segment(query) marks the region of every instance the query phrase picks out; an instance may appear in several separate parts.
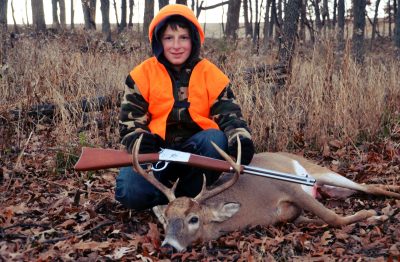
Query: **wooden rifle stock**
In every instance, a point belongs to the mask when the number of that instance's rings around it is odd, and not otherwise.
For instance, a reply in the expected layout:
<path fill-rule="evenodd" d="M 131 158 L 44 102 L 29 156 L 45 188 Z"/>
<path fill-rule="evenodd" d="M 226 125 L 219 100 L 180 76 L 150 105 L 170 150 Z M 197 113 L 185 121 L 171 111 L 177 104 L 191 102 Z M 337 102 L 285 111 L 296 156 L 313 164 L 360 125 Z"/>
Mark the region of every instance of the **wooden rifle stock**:
<path fill-rule="evenodd" d="M 107 149 L 83 147 L 82 150 L 81 155 L 77 163 L 75 164 L 74 169 L 78 171 L 85 171 L 105 169 L 112 168 L 116 168 L 128 166 L 132 166 L 132 155 L 123 150 Z M 210 169 L 223 172 L 231 171 L 231 167 L 229 163 L 225 161 L 202 156 L 171 150 L 171 152 L 177 152 L 183 154 L 189 155 L 188 160 L 182 161 L 179 159 L 175 160 L 173 155 L 171 161 L 189 165 L 201 168 Z M 161 153 L 139 154 L 138 159 L 139 163 L 154 163 L 160 161 L 170 161 L 167 159 L 163 159 L 162 152 Z"/>

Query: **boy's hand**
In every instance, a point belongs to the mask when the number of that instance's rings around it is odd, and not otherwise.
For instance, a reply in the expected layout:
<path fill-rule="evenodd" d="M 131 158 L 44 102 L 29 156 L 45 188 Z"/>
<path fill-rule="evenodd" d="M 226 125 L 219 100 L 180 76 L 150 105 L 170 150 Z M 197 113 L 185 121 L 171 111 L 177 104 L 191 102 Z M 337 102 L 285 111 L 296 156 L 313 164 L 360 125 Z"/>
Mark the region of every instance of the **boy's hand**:
<path fill-rule="evenodd" d="M 241 164 L 242 164 L 246 165 L 250 163 L 253 157 L 255 151 L 254 146 L 254 145 L 251 139 L 243 137 L 239 137 L 241 144 Z M 228 146 L 228 153 L 232 156 L 236 158 L 237 157 L 237 153 L 238 147 L 237 140 L 236 138 L 231 140 L 231 142 Z"/>

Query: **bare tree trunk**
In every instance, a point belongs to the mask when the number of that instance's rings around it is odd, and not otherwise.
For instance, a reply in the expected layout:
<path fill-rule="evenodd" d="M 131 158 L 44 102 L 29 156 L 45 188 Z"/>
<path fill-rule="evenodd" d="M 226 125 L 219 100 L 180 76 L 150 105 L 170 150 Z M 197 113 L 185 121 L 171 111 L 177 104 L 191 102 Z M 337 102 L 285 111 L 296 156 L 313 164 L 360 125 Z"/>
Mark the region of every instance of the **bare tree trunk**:
<path fill-rule="evenodd" d="M 305 20 L 310 36 L 310 40 L 311 38 L 312 43 L 315 43 L 315 35 L 314 22 L 311 14 L 313 13 L 312 10 L 313 5 L 312 4 L 308 6 L 308 12 L 309 16 L 307 19 L 307 11 L 306 14 Z"/>
<path fill-rule="evenodd" d="M 395 18 L 395 23 L 394 34 L 396 38 L 396 30 L 398 30 L 397 27 L 398 29 L 398 25 L 397 21 L 399 13 L 398 8 L 398 2 L 397 0 L 393 0 L 393 7 Z"/>
<path fill-rule="evenodd" d="M 276 2 L 275 0 L 271 0 L 271 17 L 269 25 L 269 38 L 271 39 L 273 37 L 274 31 L 274 26 L 276 26 L 277 20 Z"/>
<path fill-rule="evenodd" d="M 237 36 L 237 31 L 239 27 L 239 18 L 240 10 L 241 0 L 230 0 L 228 7 L 227 20 L 226 25 L 226 29 L 225 34 L 227 38 L 237 39 L 238 35 Z"/>
<path fill-rule="evenodd" d="M 176 4 L 180 4 L 187 5 L 187 0 L 176 0 Z"/>
<path fill-rule="evenodd" d="M 257 42 L 259 34 L 259 25 L 260 27 L 259 18 L 259 4 L 258 0 L 255 0 L 255 19 L 253 35 L 253 46 L 255 46 Z"/>
<path fill-rule="evenodd" d="M 393 0 L 393 8 L 395 19 L 395 23 L 396 25 L 396 21 L 398 13 L 398 2 L 397 0 Z M 396 30 L 395 28 L 394 30 Z"/>
<path fill-rule="evenodd" d="M 320 0 L 312 0 L 312 3 L 314 7 L 315 14 L 315 18 L 316 24 L 318 31 L 321 31 L 323 25 L 322 25 L 320 13 L 320 9 L 319 4 Z"/>
<path fill-rule="evenodd" d="M 275 4 L 277 4 L 276 8 L 274 9 L 273 10 L 275 29 L 275 42 L 280 43 L 281 41 L 282 29 L 283 17 L 282 4 L 282 0 L 278 0 L 278 2 L 275 1 Z M 285 8 L 287 4 L 284 3 L 285 6 Z"/>
<path fill-rule="evenodd" d="M 70 1 L 71 6 L 70 4 L 71 16 L 71 24 L 70 22 L 71 30 L 75 29 L 74 28 L 74 2 L 75 1 L 71 0 Z"/>
<path fill-rule="evenodd" d="M 251 26 L 250 29 L 251 27 L 251 32 L 250 36 L 252 36 L 253 32 L 253 13 L 252 4 L 252 0 L 248 0 L 249 4 L 249 16 L 250 14 L 249 18 L 249 22 Z"/>
<path fill-rule="evenodd" d="M 276 7 L 277 13 L 277 20 L 279 24 L 282 24 L 283 18 L 282 2 L 282 0 L 278 0 L 277 5 L 277 9 Z"/>
<path fill-rule="evenodd" d="M 269 30 L 270 16 L 270 12 L 271 0 L 267 0 L 266 5 L 264 20 L 264 25 L 263 32 L 264 36 L 263 43 L 265 47 L 267 47 L 269 40 Z"/>
<path fill-rule="evenodd" d="M 392 35 L 392 18 L 391 14 L 392 12 L 392 8 L 390 2 L 390 0 L 388 0 L 388 25 L 389 37 L 393 36 Z"/>
<path fill-rule="evenodd" d="M 8 4 L 8 0 L 0 0 L 0 25 L 4 28 L 2 29 L 7 29 L 7 14 Z"/>
<path fill-rule="evenodd" d="M 66 27 L 66 13 L 65 4 L 65 0 L 58 0 L 60 15 L 59 14 L 60 20 L 60 24 L 62 29 L 65 29 Z"/>
<path fill-rule="evenodd" d="M 113 0 L 113 4 L 115 16 L 116 18 L 117 28 L 119 29 L 120 26 L 119 21 L 118 12 L 117 7 L 116 0 Z"/>
<path fill-rule="evenodd" d="M 399 8 L 397 8 L 395 24 L 395 32 L 394 36 L 395 44 L 398 49 L 399 53 L 400 51 L 400 13 Z"/>
<path fill-rule="evenodd" d="M 292 57 L 293 57 L 295 46 L 295 40 L 297 31 L 300 9 L 301 11 L 301 4 L 302 4 L 301 0 L 289 0 L 285 8 L 285 18 L 283 24 L 283 28 L 282 33 L 283 45 L 281 49 L 280 47 L 279 54 L 279 59 L 280 63 L 284 64 L 289 70 L 291 67 Z"/>
<path fill-rule="evenodd" d="M 251 36 L 252 34 L 252 25 L 249 21 L 249 15 L 248 0 L 243 0 L 243 12 L 244 16 L 245 30 L 245 36 Z"/>
<path fill-rule="evenodd" d="M 328 0 L 323 0 L 323 4 L 322 13 L 323 24 L 325 28 L 328 27 L 330 27 L 330 24 L 329 19 L 330 21 L 329 13 L 328 4 Z"/>
<path fill-rule="evenodd" d="M 333 15 L 333 19 L 332 24 L 333 22 L 333 28 L 337 27 L 336 26 L 337 20 L 337 1 L 339 0 L 334 0 Z"/>
<path fill-rule="evenodd" d="M 380 0 L 376 0 L 375 10 L 373 22 L 372 27 L 372 34 L 370 43 L 371 47 L 373 42 L 374 41 L 377 29 L 376 29 L 378 21 L 378 10 L 380 2 Z"/>
<path fill-rule="evenodd" d="M 18 33 L 19 31 L 18 25 L 17 25 L 15 17 L 15 12 L 13 2 L 13 0 L 11 0 L 11 7 L 12 15 L 14 26 L 14 32 Z"/>
<path fill-rule="evenodd" d="M 127 17 L 127 2 L 126 0 L 122 0 L 121 3 L 121 22 L 119 28 L 119 32 L 123 31 L 126 28 L 127 24 L 126 15 Z"/>
<path fill-rule="evenodd" d="M 8 56 L 8 46 L 7 35 L 8 37 L 7 29 L 7 25 L 1 24 L 0 27 L 0 66 L 7 64 Z M 0 77 L 1 79 L 1 74 Z"/>
<path fill-rule="evenodd" d="M 304 42 L 306 41 L 305 27 L 307 22 L 307 16 L 306 18 L 307 11 L 306 13 L 307 0 L 302 0 L 302 3 L 300 13 L 300 30 L 299 35 L 300 39 Z"/>
<path fill-rule="evenodd" d="M 131 27 L 133 26 L 133 12 L 134 0 L 129 0 L 129 19 L 128 26 Z"/>
<path fill-rule="evenodd" d="M 8 29 L 7 18 L 7 12 L 8 0 L 0 0 L 0 38 L 1 36 L 0 43 L 1 48 L 0 51 L 0 66 L 1 66 L 7 63 L 7 33 Z"/>
<path fill-rule="evenodd" d="M 90 16 L 92 20 L 93 26 L 94 24 L 94 29 L 96 29 L 96 10 L 97 0 L 89 0 L 90 6 Z"/>
<path fill-rule="evenodd" d="M 338 0 L 338 26 L 337 39 L 339 43 L 339 47 L 342 51 L 344 47 L 344 35 L 345 17 L 345 0 Z"/>
<path fill-rule="evenodd" d="M 33 21 L 33 25 L 36 31 L 45 31 L 46 29 L 46 25 L 44 15 L 43 0 L 31 0 L 32 16 Z"/>
<path fill-rule="evenodd" d="M 149 30 L 149 26 L 154 16 L 154 0 L 147 0 L 145 2 L 144 15 L 143 32 L 143 36 L 145 40 L 148 36 Z"/>
<path fill-rule="evenodd" d="M 59 29 L 60 27 L 60 25 L 58 17 L 58 0 L 52 0 L 52 12 L 53 26 L 54 28 Z"/>
<path fill-rule="evenodd" d="M 110 1 L 108 0 L 100 0 L 101 4 L 102 22 L 102 31 L 104 40 L 108 42 L 111 42 L 111 33 L 109 17 L 110 9 Z"/>
<path fill-rule="evenodd" d="M 85 24 L 85 29 L 87 30 L 91 30 L 96 29 L 95 19 L 96 5 L 96 0 L 82 0 L 82 6 Z"/>
<path fill-rule="evenodd" d="M 29 26 L 29 22 L 28 9 L 28 0 L 25 0 L 25 13 L 27 21 L 27 25 Z"/>
<path fill-rule="evenodd" d="M 353 42 L 352 49 L 353 56 L 356 62 L 359 63 L 363 63 L 364 59 L 364 46 L 365 24 L 366 4 L 366 0 L 353 0 L 353 13 L 354 17 L 353 26 L 353 34 L 352 38 Z"/>
<path fill-rule="evenodd" d="M 159 3 L 159 9 L 160 9 L 165 6 L 169 4 L 169 0 L 160 0 L 158 1 Z M 193 0 L 192 3 L 194 2 Z"/>

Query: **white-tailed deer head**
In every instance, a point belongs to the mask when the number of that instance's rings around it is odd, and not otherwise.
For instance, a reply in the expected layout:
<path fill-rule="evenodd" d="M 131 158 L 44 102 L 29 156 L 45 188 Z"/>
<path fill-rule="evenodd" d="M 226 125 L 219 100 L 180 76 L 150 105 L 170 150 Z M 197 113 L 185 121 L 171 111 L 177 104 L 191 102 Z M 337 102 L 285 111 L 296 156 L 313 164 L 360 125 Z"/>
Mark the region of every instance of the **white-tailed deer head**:
<path fill-rule="evenodd" d="M 183 197 L 176 198 L 174 193 L 178 180 L 170 189 L 157 180 L 150 169 L 144 170 L 137 161 L 141 137 L 135 143 L 132 154 L 133 165 L 137 172 L 158 189 L 165 194 L 169 201 L 169 205 L 152 208 L 165 229 L 165 238 L 162 245 L 172 247 L 178 251 L 183 251 L 191 244 L 198 241 L 204 241 L 215 239 L 228 232 L 242 229 L 250 225 L 271 225 L 285 221 L 325 223 L 335 226 L 340 226 L 356 222 L 365 218 L 384 219 L 384 217 L 377 217 L 374 210 L 362 210 L 353 215 L 343 217 L 326 208 L 313 197 L 304 191 L 300 185 L 256 176 L 246 175 L 239 176 L 240 170 L 240 154 L 236 163 L 224 152 L 220 149 L 216 148 L 220 153 L 231 165 L 236 173 L 224 175 L 214 187 L 207 189 L 204 176 L 202 190 L 195 198 Z M 377 186 L 361 185 L 354 182 L 327 169 L 314 164 L 303 158 L 286 153 L 262 153 L 254 156 L 251 165 L 289 173 L 303 172 L 303 168 L 314 177 L 320 185 L 324 184 L 377 194 L 400 198 L 400 194 L 388 191 Z M 320 219 L 311 220 L 302 216 L 303 209 L 315 214 Z M 399 186 L 390 188 L 394 190 L 399 190 Z M 242 152 L 239 147 L 238 152 Z"/>
<path fill-rule="evenodd" d="M 219 194 L 235 184 L 239 177 L 240 172 L 241 148 L 240 140 L 238 138 L 238 154 L 236 163 L 222 150 L 213 143 L 213 145 L 216 149 L 231 165 L 235 171 L 235 175 L 223 184 L 211 189 L 206 189 L 206 179 L 203 175 L 203 185 L 200 193 L 195 198 L 183 197 L 176 198 L 174 193 L 179 180 L 175 182 L 172 188 L 168 188 L 156 179 L 150 169 L 144 170 L 140 165 L 137 158 L 142 137 L 141 137 L 134 143 L 132 154 L 132 162 L 135 170 L 164 194 L 169 201 L 169 205 L 155 207 L 154 211 L 163 224 L 166 231 L 166 236 L 163 242 L 163 246 L 169 245 L 180 251 L 184 250 L 189 244 L 198 240 L 202 240 L 208 224 L 213 223 L 219 223 L 228 219 L 238 212 L 241 203 L 221 203 L 218 205 L 207 206 L 202 204 L 208 199 Z"/>

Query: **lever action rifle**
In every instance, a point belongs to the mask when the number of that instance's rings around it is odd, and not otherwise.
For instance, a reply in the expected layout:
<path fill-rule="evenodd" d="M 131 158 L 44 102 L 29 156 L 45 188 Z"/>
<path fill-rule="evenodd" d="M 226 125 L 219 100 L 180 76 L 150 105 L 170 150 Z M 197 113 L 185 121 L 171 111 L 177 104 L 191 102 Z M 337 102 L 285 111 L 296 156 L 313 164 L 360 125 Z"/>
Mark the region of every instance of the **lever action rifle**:
<path fill-rule="evenodd" d="M 158 153 L 138 154 L 138 162 L 142 164 L 149 163 L 157 163 L 156 168 L 160 162 L 164 162 L 164 166 L 157 169 L 153 167 L 154 170 L 161 170 L 165 168 L 169 162 L 173 162 L 180 163 L 196 167 L 223 172 L 234 172 L 234 171 L 230 164 L 226 161 L 175 150 L 167 149 L 163 149 Z M 83 147 L 81 155 L 74 168 L 76 171 L 85 171 L 132 166 L 132 155 L 122 150 L 107 149 Z M 252 166 L 240 165 L 241 174 L 242 173 L 261 176 L 285 181 L 312 186 L 315 184 L 315 179 L 303 169 L 301 175 L 295 175 L 281 172 Z"/>

